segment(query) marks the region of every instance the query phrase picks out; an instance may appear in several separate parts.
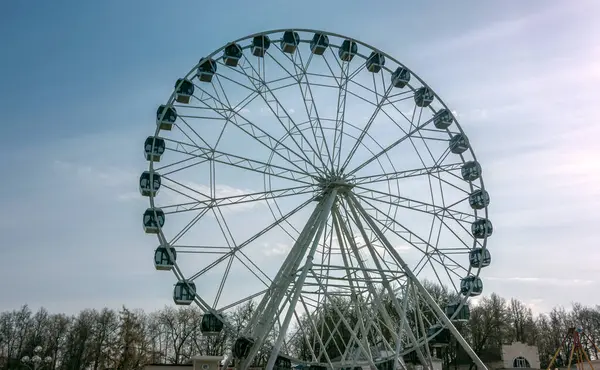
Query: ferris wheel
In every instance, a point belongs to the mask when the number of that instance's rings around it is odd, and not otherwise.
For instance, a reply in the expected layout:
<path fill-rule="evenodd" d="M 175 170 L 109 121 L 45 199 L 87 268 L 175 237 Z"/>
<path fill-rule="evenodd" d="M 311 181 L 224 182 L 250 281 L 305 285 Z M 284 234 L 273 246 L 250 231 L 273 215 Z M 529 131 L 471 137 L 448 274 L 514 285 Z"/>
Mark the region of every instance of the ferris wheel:
<path fill-rule="evenodd" d="M 452 323 L 468 319 L 468 298 L 482 293 L 480 271 L 492 262 L 486 242 L 493 232 L 487 209 L 490 199 L 482 181 L 482 168 L 455 116 L 430 87 L 411 70 L 387 54 L 357 40 L 337 34 L 311 30 L 273 30 L 238 39 L 201 58 L 187 74 L 176 79 L 171 97 L 157 109 L 155 133 L 146 139 L 144 149 L 149 168 L 140 176 L 140 191 L 151 203 L 143 215 L 144 232 L 159 236 L 153 260 L 158 270 L 172 270 L 177 278 L 173 293 L 174 303 L 184 305 L 195 303 L 204 311 L 202 330 L 205 335 L 226 335 L 229 345 L 228 360 L 236 359 L 238 370 L 260 363 L 270 369 L 305 365 L 314 370 L 367 366 L 392 370 L 413 359 L 430 368 L 436 347 L 447 345 L 453 335 L 481 369 L 485 368 Z M 445 299 L 436 297 L 430 286 L 446 287 Z M 247 314 L 243 323 L 233 321 L 245 307 Z"/>

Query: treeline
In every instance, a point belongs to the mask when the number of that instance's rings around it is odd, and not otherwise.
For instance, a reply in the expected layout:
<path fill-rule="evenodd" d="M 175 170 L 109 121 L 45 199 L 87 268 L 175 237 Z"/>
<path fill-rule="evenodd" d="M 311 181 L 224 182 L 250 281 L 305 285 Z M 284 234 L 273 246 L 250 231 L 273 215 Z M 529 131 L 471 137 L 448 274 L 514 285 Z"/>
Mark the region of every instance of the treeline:
<path fill-rule="evenodd" d="M 227 316 L 235 330 L 215 337 L 203 336 L 200 329 L 202 313 L 194 307 L 168 307 L 152 313 L 124 308 L 117 311 L 109 309 L 85 309 L 77 315 L 52 314 L 43 308 L 34 313 L 27 305 L 15 310 L 0 313 L 0 369 L 27 369 L 19 360 L 24 356 L 32 356 L 35 346 L 43 347 L 42 358 L 50 356 L 53 361 L 42 369 L 78 370 L 83 369 L 102 370 L 106 369 L 137 370 L 150 363 L 184 364 L 194 355 L 222 355 L 229 340 L 236 337 L 249 320 L 254 304 L 249 303 Z M 507 300 L 492 293 L 491 297 L 484 297 L 476 307 L 471 307 L 471 320 L 460 325 L 460 329 L 475 351 L 487 361 L 499 360 L 501 344 L 519 341 L 538 346 L 542 368 L 547 365 L 569 327 L 582 327 L 596 345 L 600 345 L 600 306 L 588 307 L 576 303 L 568 310 L 559 306 L 548 313 L 534 316 L 531 310 L 518 300 L 514 299 Z M 599 358 L 597 351 L 589 342 L 583 342 L 584 346 L 592 358 Z M 445 363 L 447 368 L 457 361 L 455 355 L 450 354 Z M 568 348 L 561 358 L 568 358 Z"/>

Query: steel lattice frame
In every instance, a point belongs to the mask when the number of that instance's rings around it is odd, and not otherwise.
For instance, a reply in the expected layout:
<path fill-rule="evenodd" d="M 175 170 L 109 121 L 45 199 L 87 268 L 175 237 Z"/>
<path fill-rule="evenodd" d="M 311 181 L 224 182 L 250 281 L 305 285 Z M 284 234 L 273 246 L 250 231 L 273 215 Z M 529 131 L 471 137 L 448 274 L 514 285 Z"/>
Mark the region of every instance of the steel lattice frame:
<path fill-rule="evenodd" d="M 450 152 L 450 137 L 464 133 L 455 118 L 449 128 L 439 129 L 432 125 L 436 113 L 448 108 L 436 94 L 430 106 L 418 107 L 414 96 L 421 87 L 429 88 L 416 74 L 389 55 L 355 39 L 322 31 L 295 29 L 301 40 L 295 53 L 284 53 L 281 42 L 285 29 L 263 32 L 233 41 L 244 50 L 237 67 L 227 66 L 221 57 L 226 45 L 207 56 L 218 63 L 211 82 L 200 82 L 196 75 L 200 62 L 184 77 L 195 84 L 190 104 L 177 103 L 175 89 L 166 105 L 177 109 L 177 119 L 169 133 L 157 126 L 154 136 L 164 138 L 167 147 L 159 162 L 149 160 L 149 173 L 161 175 L 160 194 L 149 194 L 150 208 L 163 210 L 167 224 L 157 230 L 160 245 L 177 250 L 177 260 L 172 269 L 179 281 L 196 282 L 195 304 L 223 320 L 227 330 L 235 330 L 227 318 L 227 312 L 254 298 L 258 304 L 240 336 L 252 338 L 255 344 L 238 367 L 245 369 L 261 349 L 271 348 L 267 369 L 272 368 L 278 355 L 291 358 L 294 362 L 329 367 L 373 366 L 415 350 L 422 363 L 431 365 L 429 347 L 422 345 L 434 338 L 426 330 L 437 322 L 449 329 L 481 369 L 485 368 L 419 279 L 427 278 L 448 286 L 464 305 L 468 297 L 460 294 L 459 280 L 469 275 L 479 276 L 480 268 L 470 267 L 467 254 L 475 248 L 486 250 L 487 238 L 474 238 L 469 230 L 474 221 L 488 218 L 487 202 L 481 210 L 470 208 L 468 196 L 478 190 L 485 191 L 482 178 L 466 182 L 459 173 L 466 162 L 477 160 L 471 146 L 460 155 Z M 272 240 L 285 240 L 292 246 L 287 254 L 271 257 L 280 267 L 269 272 L 265 260 L 256 256 Z M 249 272 L 257 281 L 255 289 L 228 295 L 227 284 L 235 273 Z M 314 55 L 308 46 L 315 33 L 326 35 L 330 41 L 323 55 Z M 267 35 L 272 41 L 263 58 L 252 55 L 252 38 Z M 398 67 L 406 69 L 412 77 L 404 88 L 393 87 L 389 78 Z M 339 51 L 344 39 L 358 44 L 358 51 L 351 61 L 340 60 Z M 262 220 L 267 211 L 271 221 L 241 238 L 235 230 Z M 385 63 L 376 74 L 367 70 L 372 52 L 385 57 Z M 333 343 L 341 359 L 330 358 L 326 349 L 344 333 L 350 338 Z M 254 218 L 239 219 L 239 214 L 256 209 L 263 210 Z M 225 245 L 197 240 L 213 239 L 213 233 L 221 235 Z M 338 321 L 328 323 L 322 316 L 333 311 Z M 246 190 L 255 185 L 259 174 L 263 189 Z M 239 180 L 240 188 L 222 185 L 220 181 L 236 184 Z M 348 311 L 359 319 L 348 322 Z M 350 306 L 339 305 L 342 296 Z M 215 292 L 209 292 L 211 285 L 219 286 Z M 210 276 L 217 269 L 221 277 Z"/>

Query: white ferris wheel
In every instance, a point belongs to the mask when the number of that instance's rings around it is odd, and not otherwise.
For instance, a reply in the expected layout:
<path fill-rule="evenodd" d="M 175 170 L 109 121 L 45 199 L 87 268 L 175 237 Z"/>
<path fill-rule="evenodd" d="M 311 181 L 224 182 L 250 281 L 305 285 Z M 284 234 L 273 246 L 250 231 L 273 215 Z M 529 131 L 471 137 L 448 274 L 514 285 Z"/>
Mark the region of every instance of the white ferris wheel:
<path fill-rule="evenodd" d="M 411 360 L 430 368 L 432 353 L 455 338 L 481 369 L 485 368 L 452 323 L 468 318 L 468 298 L 482 293 L 481 270 L 492 261 L 486 245 L 493 228 L 488 216 L 489 196 L 484 187 L 481 169 L 468 139 L 453 114 L 429 86 L 411 70 L 387 54 L 360 41 L 337 34 L 311 30 L 273 30 L 238 39 L 201 58 L 189 72 L 177 80 L 171 97 L 158 108 L 156 130 L 145 142 L 145 155 L 150 167 L 140 176 L 140 191 L 151 202 L 142 219 L 146 233 L 159 236 L 154 258 L 156 269 L 173 271 L 177 279 L 172 296 L 177 305 L 197 304 L 204 312 L 201 329 L 205 335 L 227 335 L 227 361 L 234 359 L 239 370 L 261 362 L 269 369 L 304 365 L 313 370 L 366 367 L 384 370 L 402 368 Z M 231 317 L 241 307 L 251 307 L 242 326 L 232 322 Z M 432 282 L 449 290 L 444 301 L 431 290 Z"/>

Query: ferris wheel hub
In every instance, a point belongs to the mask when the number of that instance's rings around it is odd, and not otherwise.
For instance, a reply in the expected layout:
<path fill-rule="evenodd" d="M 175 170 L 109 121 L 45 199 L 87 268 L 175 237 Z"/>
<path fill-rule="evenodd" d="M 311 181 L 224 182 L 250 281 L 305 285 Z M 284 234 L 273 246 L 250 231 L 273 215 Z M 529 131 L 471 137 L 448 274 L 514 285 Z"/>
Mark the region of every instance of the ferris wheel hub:
<path fill-rule="evenodd" d="M 336 174 L 333 174 L 328 176 L 318 178 L 317 181 L 318 192 L 322 195 L 330 192 L 334 189 L 337 189 L 338 194 L 348 192 L 354 187 L 353 183 L 349 181 L 344 177 Z"/>

